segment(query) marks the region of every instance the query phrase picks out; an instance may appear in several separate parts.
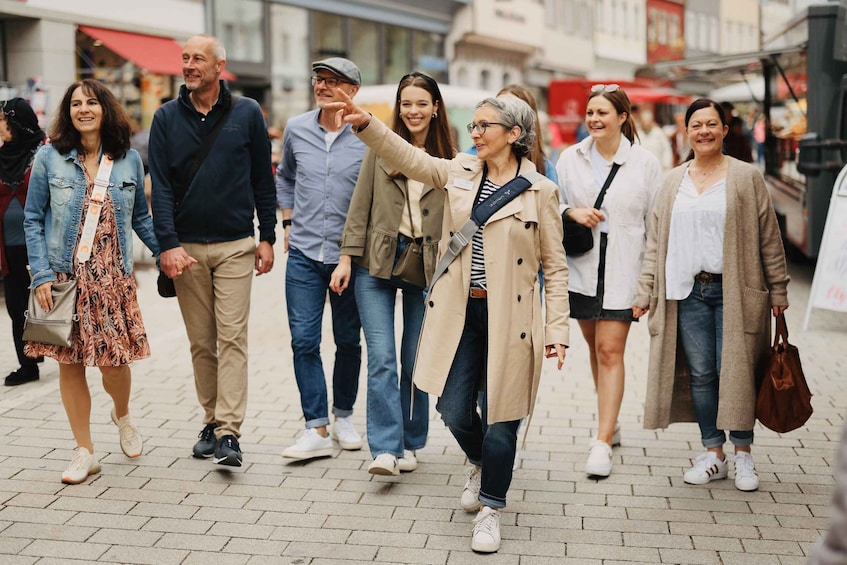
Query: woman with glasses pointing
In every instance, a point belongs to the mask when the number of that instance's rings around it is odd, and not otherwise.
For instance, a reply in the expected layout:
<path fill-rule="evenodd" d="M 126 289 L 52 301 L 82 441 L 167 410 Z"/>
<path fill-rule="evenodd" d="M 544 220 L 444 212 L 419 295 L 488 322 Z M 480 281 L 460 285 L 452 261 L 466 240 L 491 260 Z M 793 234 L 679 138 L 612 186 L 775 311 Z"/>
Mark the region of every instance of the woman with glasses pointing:
<path fill-rule="evenodd" d="M 426 300 L 426 310 L 413 377 L 414 385 L 438 397 L 437 410 L 472 465 L 461 499 L 462 509 L 475 513 L 471 549 L 488 554 L 500 547 L 500 510 L 504 508 L 511 480 L 520 420 L 531 415 L 539 382 L 544 352 L 557 359 L 561 370 L 568 340 L 567 266 L 561 242 L 562 232 L 557 185 L 537 172 L 535 164 L 527 158 L 536 135 L 535 116 L 528 104 L 518 98 L 487 98 L 478 104 L 469 130 L 479 156 L 460 154 L 451 159 L 434 157 L 414 147 L 345 97 L 344 101 L 325 106 L 338 110 L 338 118 L 352 124 L 354 131 L 388 166 L 421 183 L 446 190 L 439 253 L 439 268 L 446 257 L 456 256 L 443 271 L 437 267 Z M 523 177 L 505 190 L 525 188 L 481 223 L 471 237 L 463 238 L 472 211 L 492 210 L 504 195 L 499 189 L 519 176 Z M 546 317 L 542 315 L 538 271 L 543 260 L 545 277 L 544 302 Z M 481 418 L 476 409 L 479 391 L 485 391 Z"/>
<path fill-rule="evenodd" d="M 661 167 L 656 157 L 635 142 L 636 131 L 628 96 L 619 86 L 598 84 L 591 88 L 585 116 L 589 137 L 565 150 L 558 161 L 557 170 L 563 203 L 563 222 L 576 222 L 590 229 L 595 243 L 590 250 L 580 255 L 568 254 L 570 314 L 578 323 L 589 348 L 591 369 L 598 400 L 598 432 L 590 441 L 585 471 L 588 476 L 610 476 L 613 461 L 612 446 L 620 444 L 619 414 L 624 392 L 624 351 L 633 316 L 632 305 L 645 246 L 647 218 L 661 183 Z M 599 209 L 594 207 L 604 185 L 608 187 Z"/>

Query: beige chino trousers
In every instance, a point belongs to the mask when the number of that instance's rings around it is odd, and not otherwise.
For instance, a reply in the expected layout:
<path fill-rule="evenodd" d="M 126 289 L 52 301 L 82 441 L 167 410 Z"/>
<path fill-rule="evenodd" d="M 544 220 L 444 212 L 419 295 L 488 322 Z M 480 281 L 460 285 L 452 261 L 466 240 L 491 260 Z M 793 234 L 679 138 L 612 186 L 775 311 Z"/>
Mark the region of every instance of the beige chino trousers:
<path fill-rule="evenodd" d="M 198 262 L 175 280 L 177 296 L 190 344 L 197 397 L 204 411 L 204 424 L 217 423 L 216 438 L 228 435 L 240 436 L 240 427 L 245 417 L 247 401 L 248 368 L 247 357 L 249 310 L 256 245 L 253 237 L 234 241 L 214 243 L 182 243 L 182 248 Z"/>

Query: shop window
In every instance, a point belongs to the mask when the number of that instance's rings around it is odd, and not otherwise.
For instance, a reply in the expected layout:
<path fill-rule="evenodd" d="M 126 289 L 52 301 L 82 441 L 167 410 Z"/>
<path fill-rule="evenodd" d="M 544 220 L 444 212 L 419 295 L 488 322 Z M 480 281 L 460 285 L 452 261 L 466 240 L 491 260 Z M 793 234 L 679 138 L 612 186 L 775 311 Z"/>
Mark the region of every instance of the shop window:
<path fill-rule="evenodd" d="M 444 57 L 444 36 L 436 33 L 431 33 L 419 31 L 414 31 L 412 45 L 412 59 L 414 68 L 431 75 L 436 81 L 443 82 L 447 82 L 447 63 Z"/>
<path fill-rule="evenodd" d="M 480 73 L 480 81 L 479 88 L 485 90 L 491 90 L 491 78 L 490 71 L 486 70 L 482 70 Z"/>
<path fill-rule="evenodd" d="M 345 47 L 344 22 L 341 16 L 319 12 L 313 12 L 312 31 L 312 36 L 314 40 L 315 52 L 315 59 L 320 59 L 333 56 L 338 56 L 347 57 L 348 53 Z"/>
<path fill-rule="evenodd" d="M 360 70 L 363 84 L 374 84 L 379 82 L 380 59 L 378 55 L 380 51 L 379 30 L 377 22 L 351 18 L 349 21 L 350 25 L 350 59 L 356 63 Z"/>
<path fill-rule="evenodd" d="M 214 7 L 214 29 L 218 30 L 219 37 L 227 51 L 228 60 L 258 63 L 264 62 L 264 32 L 263 3 L 259 0 L 215 0 Z"/>
<path fill-rule="evenodd" d="M 391 25 L 386 25 L 385 29 L 386 61 L 384 82 L 391 83 L 399 83 L 400 79 L 410 71 L 411 61 L 410 50 L 411 37 L 410 30 Z"/>

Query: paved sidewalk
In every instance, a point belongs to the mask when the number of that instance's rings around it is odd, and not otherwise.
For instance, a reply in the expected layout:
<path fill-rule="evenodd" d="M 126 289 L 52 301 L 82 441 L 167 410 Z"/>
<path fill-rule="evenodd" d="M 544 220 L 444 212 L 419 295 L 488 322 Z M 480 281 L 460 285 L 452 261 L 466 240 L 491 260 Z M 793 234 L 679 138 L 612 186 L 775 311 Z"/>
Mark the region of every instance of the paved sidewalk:
<path fill-rule="evenodd" d="M 146 440 L 144 456 L 130 461 L 119 451 L 117 430 L 109 420 L 110 403 L 95 369 L 90 371 L 94 440 L 103 471 L 81 486 L 65 486 L 59 482 L 74 445 L 59 398 L 56 362 L 45 361 L 40 382 L 0 390 L 0 563 L 97 563 L 333 564 L 382 563 L 532 565 L 574 563 L 799 564 L 828 523 L 834 454 L 847 408 L 847 315 L 816 311 L 809 332 L 800 332 L 811 275 L 810 268 L 793 266 L 788 319 L 792 342 L 799 346 L 814 398 L 815 413 L 806 427 L 782 437 L 758 427 L 754 453 L 762 482 L 758 493 L 738 492 L 730 479 L 698 487 L 683 484 L 682 473 L 701 450 L 695 424 L 679 424 L 659 433 L 641 429 L 648 341 L 645 322 L 633 326 L 627 354 L 627 389 L 622 413 L 623 445 L 615 450 L 615 468 L 608 480 L 589 480 L 582 471 L 597 413 L 585 345 L 576 326 L 564 371 L 558 374 L 551 359 L 545 366 L 537 409 L 502 519 L 503 544 L 498 554 L 480 556 L 469 551 L 472 515 L 464 513 L 457 504 L 465 476 L 464 457 L 433 411 L 429 445 L 419 453 L 419 470 L 399 477 L 373 477 L 366 472 L 370 453 L 337 451 L 332 458 L 288 465 L 280 454 L 302 429 L 285 315 L 282 260 L 274 272 L 255 281 L 250 331 L 250 401 L 243 439 L 245 467 L 229 470 L 189 456 L 202 424 L 193 386 L 187 342 L 176 302 L 157 297 L 153 270 L 138 271 L 140 301 L 154 356 L 133 366 L 133 414 Z M 6 313 L 0 314 L 0 376 L 16 368 Z M 354 420 L 364 433 L 365 379 L 363 374 Z M 328 367 L 333 353 L 329 346 L 323 352 Z"/>

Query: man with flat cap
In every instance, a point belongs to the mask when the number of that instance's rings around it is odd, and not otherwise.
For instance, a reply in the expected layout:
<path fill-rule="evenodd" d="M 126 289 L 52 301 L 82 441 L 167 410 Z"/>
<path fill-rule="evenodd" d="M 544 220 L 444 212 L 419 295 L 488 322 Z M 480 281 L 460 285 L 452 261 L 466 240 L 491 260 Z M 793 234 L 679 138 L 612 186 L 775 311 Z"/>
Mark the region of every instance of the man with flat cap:
<path fill-rule="evenodd" d="M 327 431 L 329 420 L 326 382 L 320 351 L 322 318 L 331 275 L 339 261 L 341 236 L 366 146 L 352 132 L 349 124 L 337 125 L 334 112 L 322 111 L 326 103 L 342 101 L 336 88 L 353 98 L 361 85 L 360 71 L 352 61 L 339 57 L 332 57 L 312 63 L 312 82 L 317 109 L 288 120 L 285 130 L 282 155 L 276 178 L 278 205 L 282 209 L 284 232 L 284 251 L 288 253 L 286 272 L 286 298 L 296 381 L 299 389 L 306 430 L 294 444 L 283 451 L 283 457 L 300 460 L 332 456 L 334 438 L 342 449 L 359 450 L 363 440 L 352 424 L 351 418 L 357 394 L 361 357 L 360 333 L 361 325 L 352 287 L 340 295 L 329 293 L 334 339 L 336 350 L 332 379 L 334 419 L 331 436 Z"/>

